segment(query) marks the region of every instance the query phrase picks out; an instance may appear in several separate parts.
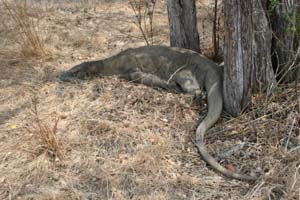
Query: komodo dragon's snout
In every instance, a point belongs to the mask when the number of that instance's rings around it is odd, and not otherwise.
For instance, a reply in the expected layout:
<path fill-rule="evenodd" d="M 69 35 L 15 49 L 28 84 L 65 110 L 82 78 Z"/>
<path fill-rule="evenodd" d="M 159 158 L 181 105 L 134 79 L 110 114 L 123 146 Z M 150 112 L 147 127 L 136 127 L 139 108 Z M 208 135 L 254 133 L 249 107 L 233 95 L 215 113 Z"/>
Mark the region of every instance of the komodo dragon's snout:
<path fill-rule="evenodd" d="M 60 74 L 59 79 L 62 81 L 69 82 L 78 79 L 84 79 L 88 77 L 90 75 L 92 75 L 90 71 L 88 70 L 89 66 L 88 63 L 82 63 L 75 66 L 71 69 L 67 71 L 63 72 Z"/>

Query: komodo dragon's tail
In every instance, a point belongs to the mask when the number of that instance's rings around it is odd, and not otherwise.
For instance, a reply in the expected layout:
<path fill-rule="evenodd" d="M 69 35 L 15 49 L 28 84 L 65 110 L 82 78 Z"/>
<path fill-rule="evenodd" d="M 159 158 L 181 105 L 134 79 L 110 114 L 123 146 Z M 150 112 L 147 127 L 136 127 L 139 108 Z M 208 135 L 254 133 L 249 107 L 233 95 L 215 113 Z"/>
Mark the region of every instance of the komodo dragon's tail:
<path fill-rule="evenodd" d="M 253 181 L 257 179 L 257 177 L 253 177 L 239 174 L 234 172 L 232 172 L 220 165 L 207 151 L 205 147 L 205 145 L 203 141 L 205 132 L 217 121 L 220 116 L 222 112 L 223 101 L 222 94 L 221 84 L 220 84 L 216 82 L 216 83 L 210 85 L 206 88 L 208 97 L 208 111 L 207 115 L 197 128 L 196 135 L 196 145 L 198 149 L 200 154 L 205 162 L 206 162 L 215 170 L 221 173 L 227 177 L 241 180 L 246 181 Z"/>

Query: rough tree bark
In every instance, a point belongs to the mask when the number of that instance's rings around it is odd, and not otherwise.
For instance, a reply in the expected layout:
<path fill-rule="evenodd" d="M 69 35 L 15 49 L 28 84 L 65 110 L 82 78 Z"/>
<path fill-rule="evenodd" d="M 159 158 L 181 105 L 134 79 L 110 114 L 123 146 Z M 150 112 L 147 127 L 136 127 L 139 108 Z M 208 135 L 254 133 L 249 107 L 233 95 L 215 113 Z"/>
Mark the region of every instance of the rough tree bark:
<path fill-rule="evenodd" d="M 245 0 L 227 0 L 223 2 L 224 4 L 224 27 L 225 31 L 224 62 L 225 62 L 223 91 L 224 101 L 224 109 L 233 116 L 238 116 L 248 104 L 253 90 L 271 84 L 273 77 L 271 66 L 271 55 L 270 51 L 271 47 L 271 37 L 267 19 L 263 9 L 261 0 L 243 1 Z"/>
<path fill-rule="evenodd" d="M 277 3 L 273 5 L 269 5 L 269 11 L 271 15 L 271 20 L 272 28 L 274 33 L 273 42 L 273 64 L 277 71 L 277 73 L 280 79 L 286 82 L 290 82 L 296 79 L 300 75 L 295 62 L 300 57 L 299 47 L 300 49 L 300 0 L 287 1 L 285 0 L 277 0 Z"/>
<path fill-rule="evenodd" d="M 253 88 L 251 89 L 257 89 L 261 90 L 268 89 L 273 89 L 276 83 L 274 72 L 272 66 L 272 55 L 271 51 L 272 41 L 272 30 L 268 20 L 266 11 L 267 5 L 268 0 L 253 0 L 253 9 L 252 16 L 253 32 L 254 36 L 253 41 L 253 66 L 255 74 L 254 73 Z"/>
<path fill-rule="evenodd" d="M 196 13 L 195 0 L 167 0 L 168 14 L 169 19 L 170 35 L 170 45 L 172 46 L 190 49 L 200 53 L 200 42 L 199 35 L 197 27 L 197 20 Z"/>

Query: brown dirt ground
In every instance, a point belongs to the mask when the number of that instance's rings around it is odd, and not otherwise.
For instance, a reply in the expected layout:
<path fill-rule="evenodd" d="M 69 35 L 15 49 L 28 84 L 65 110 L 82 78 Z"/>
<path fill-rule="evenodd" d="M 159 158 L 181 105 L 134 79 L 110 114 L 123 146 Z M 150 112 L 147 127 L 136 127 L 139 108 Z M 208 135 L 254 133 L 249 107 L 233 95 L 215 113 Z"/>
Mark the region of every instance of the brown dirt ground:
<path fill-rule="evenodd" d="M 0 199 L 202 199 L 300 199 L 300 173 L 299 98 L 297 85 L 289 86 L 268 97 L 261 95 L 254 96 L 251 109 L 240 117 L 233 119 L 224 114 L 217 124 L 207 134 L 207 146 L 212 155 L 228 168 L 242 173 L 263 175 L 256 183 L 247 183 L 228 179 L 215 172 L 201 160 L 191 140 L 197 125 L 206 112 L 205 98 L 188 95 L 178 95 L 127 82 L 115 77 L 67 83 L 60 82 L 56 77 L 59 73 L 83 61 L 107 57 L 127 48 L 145 45 L 138 29 L 134 24 L 134 16 L 132 11 L 124 1 L 98 1 L 90 3 L 83 1 L 33 1 L 32 16 L 39 19 L 39 33 L 42 37 L 48 54 L 40 58 L 16 59 L 3 60 L 0 67 Z M 47 149 L 39 136 L 36 118 L 33 112 L 35 98 L 38 102 L 37 106 L 40 122 L 51 128 L 55 125 L 55 118 L 59 119 L 56 135 L 57 149 Z M 166 5 L 160 0 L 155 15 L 155 44 L 168 44 L 168 30 Z M 16 47 L 7 29 L 0 29 L 0 48 Z M 198 4 L 199 19 L 210 19 L 211 4 Z M 210 54 L 209 35 L 204 34 L 202 43 L 205 53 Z M 199 24 L 200 33 L 204 33 L 203 25 Z"/>

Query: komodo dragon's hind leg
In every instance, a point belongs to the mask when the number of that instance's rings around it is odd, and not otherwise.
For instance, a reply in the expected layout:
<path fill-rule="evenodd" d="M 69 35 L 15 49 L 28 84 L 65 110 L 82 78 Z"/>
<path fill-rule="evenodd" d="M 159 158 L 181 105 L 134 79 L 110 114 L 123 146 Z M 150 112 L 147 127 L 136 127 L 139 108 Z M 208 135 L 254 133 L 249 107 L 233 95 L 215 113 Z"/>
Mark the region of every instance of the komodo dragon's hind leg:
<path fill-rule="evenodd" d="M 183 92 L 180 86 L 173 82 L 169 83 L 155 75 L 138 71 L 137 72 L 133 72 L 129 74 L 126 78 L 130 81 L 143 84 L 154 88 L 161 88 L 170 92 L 177 93 L 181 93 Z"/>

